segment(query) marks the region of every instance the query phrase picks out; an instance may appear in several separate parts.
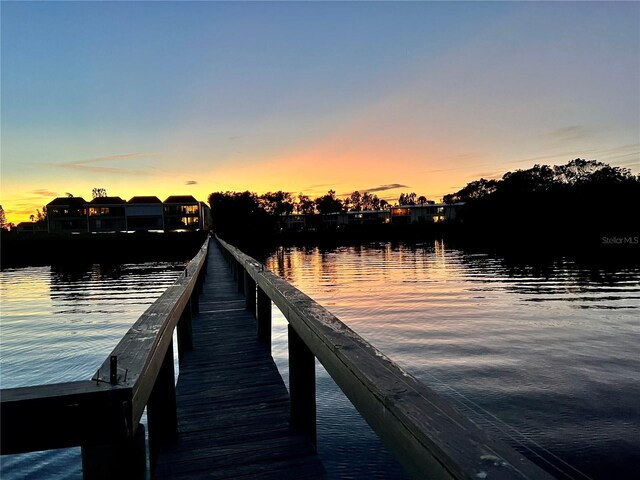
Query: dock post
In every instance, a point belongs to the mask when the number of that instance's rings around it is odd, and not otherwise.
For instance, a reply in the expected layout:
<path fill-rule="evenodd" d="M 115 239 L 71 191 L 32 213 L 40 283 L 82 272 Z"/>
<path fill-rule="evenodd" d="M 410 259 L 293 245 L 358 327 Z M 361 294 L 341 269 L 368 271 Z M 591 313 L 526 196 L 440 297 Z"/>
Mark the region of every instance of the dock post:
<path fill-rule="evenodd" d="M 291 325 L 289 323 L 288 327 L 290 400 L 291 408 L 290 419 L 292 426 L 306 432 L 315 446 L 316 443 L 316 393 L 315 370 L 315 358 L 313 354 Z"/>
<path fill-rule="evenodd" d="M 178 430 L 175 383 L 173 344 L 173 340 L 169 346 L 151 393 L 147 405 L 147 416 L 149 443 L 149 452 L 151 476 L 153 477 L 160 447 L 177 436 Z"/>
<path fill-rule="evenodd" d="M 192 303 L 191 298 L 185 306 L 185 308 L 178 322 L 177 327 L 178 353 L 180 363 L 184 356 L 184 352 L 193 350 L 192 325 L 192 309 L 191 307 Z"/>
<path fill-rule="evenodd" d="M 81 446 L 83 480 L 110 480 L 114 478 L 138 479 L 142 480 L 146 479 L 146 450 L 144 425 L 139 424 L 132 438 L 114 444 Z"/>
<path fill-rule="evenodd" d="M 271 337 L 272 323 L 271 300 L 269 296 L 259 287 L 257 287 L 257 333 L 258 341 L 267 344 L 271 351 Z"/>
<path fill-rule="evenodd" d="M 255 318 L 256 314 L 256 283 L 250 275 L 248 271 L 245 268 L 244 273 L 244 286 L 243 286 L 245 294 L 245 308 L 252 313 Z"/>

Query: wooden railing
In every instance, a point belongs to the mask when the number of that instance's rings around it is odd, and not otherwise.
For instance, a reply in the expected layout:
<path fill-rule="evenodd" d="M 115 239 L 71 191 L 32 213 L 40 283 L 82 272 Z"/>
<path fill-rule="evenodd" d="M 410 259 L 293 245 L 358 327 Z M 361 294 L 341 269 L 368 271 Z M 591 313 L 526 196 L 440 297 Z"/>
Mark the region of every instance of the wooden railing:
<path fill-rule="evenodd" d="M 0 455 L 77 446 L 82 446 L 83 478 L 144 478 L 146 470 L 146 453 L 144 428 L 139 422 L 146 406 L 150 465 L 153 470 L 159 446 L 177 435 L 174 374 L 173 334 L 176 327 L 179 356 L 191 348 L 191 315 L 198 310 L 198 298 L 206 273 L 207 256 L 209 239 L 189 263 L 181 277 L 160 296 L 141 316 L 124 336 L 91 380 L 19 388 L 3 389 L 0 393 Z"/>
<path fill-rule="evenodd" d="M 270 343 L 272 300 L 288 321 L 291 422 L 315 438 L 315 356 L 319 360 L 333 379 L 412 477 L 436 479 L 549 479 L 553 477 L 506 444 L 489 436 L 430 389 L 398 366 L 319 304 L 278 276 L 265 269 L 263 265 L 222 240 L 217 239 L 238 283 L 238 289 L 245 293 L 247 309 L 257 315 L 258 339 Z"/>

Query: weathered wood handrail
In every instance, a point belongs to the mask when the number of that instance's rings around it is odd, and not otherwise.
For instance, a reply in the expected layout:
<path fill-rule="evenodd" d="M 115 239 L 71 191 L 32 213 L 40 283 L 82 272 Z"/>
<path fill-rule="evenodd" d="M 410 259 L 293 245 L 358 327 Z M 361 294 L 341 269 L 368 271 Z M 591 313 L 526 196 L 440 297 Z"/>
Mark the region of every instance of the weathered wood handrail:
<path fill-rule="evenodd" d="M 84 477 L 110 478 L 114 473 L 125 472 L 130 479 L 131 473 L 121 456 L 136 445 L 125 445 L 145 436 L 140 434 L 139 421 L 147 406 L 152 469 L 156 447 L 176 432 L 175 391 L 171 399 L 171 391 L 174 387 L 172 338 L 174 330 L 178 326 L 178 346 L 180 353 L 190 348 L 190 325 L 192 309 L 197 311 L 197 297 L 206 273 L 208 238 L 195 257 L 190 261 L 181 277 L 162 294 L 139 318 L 124 336 L 91 380 L 48 385 L 3 389 L 0 393 L 0 455 L 82 445 Z M 118 459 L 109 459 L 109 455 L 118 455 Z"/>
<path fill-rule="evenodd" d="M 315 436 L 315 386 L 313 376 L 313 355 L 319 360 L 338 385 L 412 477 L 419 478 L 457 479 L 552 479 L 551 475 L 501 441 L 492 438 L 429 388 L 402 369 L 319 304 L 284 280 L 266 269 L 259 262 L 219 238 L 219 244 L 229 261 L 238 282 L 238 288 L 245 291 L 248 309 L 255 312 L 258 299 L 257 315 L 259 336 L 264 339 L 266 326 L 261 322 L 270 322 L 270 313 L 265 313 L 265 296 L 271 299 L 289 322 L 290 392 L 291 398 L 292 420 Z"/>

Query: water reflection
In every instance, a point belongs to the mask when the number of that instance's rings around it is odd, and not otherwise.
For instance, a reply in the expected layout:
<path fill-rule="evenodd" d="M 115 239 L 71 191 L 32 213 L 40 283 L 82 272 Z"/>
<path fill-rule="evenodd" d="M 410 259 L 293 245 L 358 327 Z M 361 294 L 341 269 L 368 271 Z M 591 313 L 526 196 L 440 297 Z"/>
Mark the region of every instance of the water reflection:
<path fill-rule="evenodd" d="M 427 244 L 378 243 L 359 247 L 280 249 L 265 264 L 322 304 L 395 361 L 449 399 L 476 422 L 495 433 L 560 478 L 630 478 L 640 466 L 640 439 L 635 428 L 640 422 L 640 270 L 635 266 L 580 264 L 566 258 L 525 261 L 449 248 L 443 240 Z M 340 418 L 333 418 L 337 436 L 339 428 L 350 430 Z"/>
<path fill-rule="evenodd" d="M 0 272 L 1 327 L 0 388 L 6 388 L 89 379 L 133 323 L 178 276 L 184 268 L 183 263 L 148 263 L 142 264 L 103 265 L 98 264 L 72 268 L 48 267 L 9 269 Z M 15 455 L 3 456 L 0 465 L 0 477 L 8 480 L 22 478 L 81 478 L 80 448 Z"/>

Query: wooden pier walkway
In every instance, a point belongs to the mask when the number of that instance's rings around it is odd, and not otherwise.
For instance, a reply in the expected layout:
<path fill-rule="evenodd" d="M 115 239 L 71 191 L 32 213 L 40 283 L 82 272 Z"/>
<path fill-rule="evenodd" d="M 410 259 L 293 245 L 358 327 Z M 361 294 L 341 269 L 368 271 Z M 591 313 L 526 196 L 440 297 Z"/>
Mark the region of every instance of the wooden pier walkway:
<path fill-rule="evenodd" d="M 245 307 L 245 299 L 217 247 L 213 242 L 208 253 L 208 267 L 204 292 L 200 295 L 199 312 L 192 318 L 193 350 L 186 352 L 181 363 L 176 395 L 178 418 L 178 440 L 161 448 L 154 474 L 155 478 L 204 478 L 219 479 L 228 478 L 275 479 L 324 478 L 324 471 L 310 438 L 305 434 L 292 428 L 289 421 L 290 411 L 288 392 L 272 358 L 268 345 L 256 340 L 256 320 Z"/>

